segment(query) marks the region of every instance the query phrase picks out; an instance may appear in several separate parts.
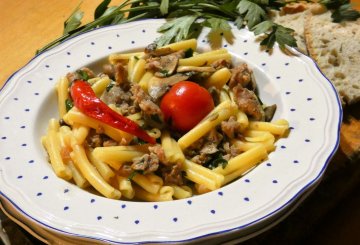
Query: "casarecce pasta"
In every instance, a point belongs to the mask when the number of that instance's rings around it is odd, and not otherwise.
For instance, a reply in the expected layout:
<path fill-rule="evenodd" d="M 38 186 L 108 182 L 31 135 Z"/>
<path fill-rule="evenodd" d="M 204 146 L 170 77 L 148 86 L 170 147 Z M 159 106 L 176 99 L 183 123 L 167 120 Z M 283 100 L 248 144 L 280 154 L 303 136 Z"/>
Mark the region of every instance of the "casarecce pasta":
<path fill-rule="evenodd" d="M 42 143 L 48 153 L 49 161 L 57 176 L 73 183 L 83 189 L 92 188 L 105 197 L 116 199 L 150 201 L 166 201 L 185 198 L 215 190 L 241 177 L 266 158 L 270 152 L 274 151 L 276 139 L 287 136 L 290 127 L 285 119 L 271 121 L 275 106 L 266 106 L 257 98 L 257 89 L 252 71 L 245 63 L 233 64 L 231 54 L 225 49 L 221 49 L 197 53 L 197 41 L 192 39 L 175 43 L 159 48 L 152 44 L 139 52 L 112 54 L 102 73 L 96 75 L 89 68 L 83 68 L 60 78 L 56 86 L 58 101 L 59 119 L 50 118 L 46 134 L 42 138 Z M 163 100 L 180 84 L 186 89 L 194 88 L 200 95 L 193 96 L 194 102 L 187 110 L 196 110 L 197 97 L 203 96 L 208 101 L 206 114 L 195 121 L 190 117 L 174 115 Z M 180 100 L 178 110 L 185 102 L 180 97 L 174 97 L 174 101 Z M 187 130 L 180 126 L 186 124 Z M 86 93 L 85 99 L 82 93 Z"/>

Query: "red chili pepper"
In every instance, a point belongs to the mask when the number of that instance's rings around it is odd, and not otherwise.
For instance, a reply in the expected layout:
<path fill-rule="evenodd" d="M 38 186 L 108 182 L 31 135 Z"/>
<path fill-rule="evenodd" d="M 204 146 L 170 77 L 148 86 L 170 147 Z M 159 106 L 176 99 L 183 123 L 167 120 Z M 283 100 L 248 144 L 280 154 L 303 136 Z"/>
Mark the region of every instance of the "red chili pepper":
<path fill-rule="evenodd" d="M 96 96 L 90 85 L 86 82 L 82 80 L 75 80 L 71 87 L 71 95 L 75 106 L 82 112 L 88 116 L 95 119 L 107 124 L 113 127 L 138 137 L 143 140 L 152 144 L 156 143 L 155 139 L 147 134 L 140 126 L 133 121 L 121 115 L 114 111 L 98 98 Z"/>

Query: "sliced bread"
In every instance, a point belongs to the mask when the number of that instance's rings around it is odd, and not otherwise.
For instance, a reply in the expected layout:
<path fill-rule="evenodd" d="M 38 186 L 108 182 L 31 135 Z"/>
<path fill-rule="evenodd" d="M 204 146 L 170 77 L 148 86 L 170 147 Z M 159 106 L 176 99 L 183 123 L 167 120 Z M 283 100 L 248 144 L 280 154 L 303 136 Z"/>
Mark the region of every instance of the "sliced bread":
<path fill-rule="evenodd" d="M 326 8 L 322 5 L 315 3 L 290 3 L 283 7 L 281 11 L 274 11 L 272 14 L 272 20 L 276 23 L 281 25 L 285 27 L 293 29 L 295 31 L 294 36 L 297 42 L 298 50 L 304 54 L 308 54 L 308 53 L 305 41 L 304 32 L 304 28 L 306 16 L 310 14 L 319 14 L 325 12 Z"/>
<path fill-rule="evenodd" d="M 317 63 L 321 70 L 334 85 L 338 92 L 344 106 L 346 104 L 350 105 L 360 101 L 360 18 L 356 21 L 348 21 L 340 23 L 334 23 L 331 19 L 331 12 L 329 11 L 319 15 L 314 15 L 310 14 L 306 16 L 305 23 L 305 41 L 309 54 Z"/>

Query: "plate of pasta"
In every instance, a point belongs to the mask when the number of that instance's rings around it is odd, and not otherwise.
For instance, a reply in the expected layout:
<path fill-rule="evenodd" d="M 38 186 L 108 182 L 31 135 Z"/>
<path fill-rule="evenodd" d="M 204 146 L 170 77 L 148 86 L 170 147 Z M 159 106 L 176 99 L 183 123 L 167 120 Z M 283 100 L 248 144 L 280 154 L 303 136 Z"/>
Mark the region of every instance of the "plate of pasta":
<path fill-rule="evenodd" d="M 233 29 L 233 35 L 214 33 L 207 29 L 200 30 L 198 38 L 175 42 L 161 47 L 156 45 L 157 29 L 165 20 L 147 20 L 116 26 L 110 26 L 85 33 L 37 56 L 9 79 L 0 94 L 0 145 L 1 151 L 0 174 L 0 193 L 2 198 L 30 221 L 44 229 L 69 237 L 74 237 L 97 243 L 149 243 L 194 242 L 216 237 L 224 240 L 230 235 L 240 236 L 255 230 L 274 220 L 320 180 L 339 143 L 339 129 L 342 118 L 342 109 L 335 89 L 321 73 L 312 60 L 294 50 L 292 55 L 285 54 L 277 47 L 268 52 L 260 50 L 256 39 L 250 31 Z"/>

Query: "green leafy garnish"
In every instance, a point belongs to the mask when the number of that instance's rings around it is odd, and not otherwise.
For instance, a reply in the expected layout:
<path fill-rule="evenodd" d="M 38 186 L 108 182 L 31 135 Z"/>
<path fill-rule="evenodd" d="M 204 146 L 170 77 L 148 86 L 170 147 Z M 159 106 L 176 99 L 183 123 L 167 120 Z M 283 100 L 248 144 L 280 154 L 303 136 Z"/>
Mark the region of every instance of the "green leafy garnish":
<path fill-rule="evenodd" d="M 279 44 L 280 48 L 285 48 L 285 44 L 286 45 L 294 47 L 297 47 L 296 40 L 293 36 L 293 34 L 294 30 L 282 26 L 275 23 L 271 21 L 267 20 L 267 21 L 262 22 L 252 28 L 256 36 L 257 35 L 263 33 L 265 33 L 265 37 L 261 42 L 260 44 L 269 48 L 272 48 L 276 42 Z"/>
<path fill-rule="evenodd" d="M 88 73 L 82 70 L 77 70 L 76 72 L 80 77 L 82 80 L 86 81 L 90 78 L 89 77 Z"/>
<path fill-rule="evenodd" d="M 162 46 L 171 43 L 172 41 L 176 42 L 189 38 L 189 32 L 190 28 L 196 20 L 199 17 L 196 15 L 188 15 L 190 16 L 185 16 L 168 21 L 167 23 L 163 25 L 157 30 L 162 33 L 164 34 L 156 40 L 156 43 L 160 46 Z"/>
<path fill-rule="evenodd" d="M 68 111 L 72 109 L 74 105 L 72 100 L 70 99 L 66 99 L 65 101 L 65 105 L 66 111 Z"/>
<path fill-rule="evenodd" d="M 217 32 L 230 31 L 231 29 L 231 25 L 230 27 L 229 22 L 223 19 L 219 18 L 210 18 L 205 21 L 205 25 L 211 28 L 211 31 Z"/>
<path fill-rule="evenodd" d="M 125 0 L 120 5 L 111 6 L 111 0 L 103 0 L 97 7 L 94 12 L 94 20 L 82 26 L 81 21 L 83 17 L 83 13 L 78 5 L 64 24 L 64 35 L 58 38 L 37 51 L 39 53 L 57 45 L 61 42 L 81 33 L 107 25 L 121 24 L 143 19 L 156 18 L 166 18 L 168 21 L 157 30 L 162 34 L 156 41 L 159 46 L 165 45 L 169 43 L 191 38 L 196 36 L 202 27 L 210 27 L 212 32 L 231 32 L 231 25 L 229 25 L 229 21 L 234 23 L 238 29 L 246 27 L 257 35 L 261 36 L 264 40 L 259 44 L 271 49 L 277 42 L 281 48 L 288 46 L 295 47 L 296 43 L 293 37 L 293 30 L 271 22 L 269 12 L 270 8 L 278 10 L 287 3 L 283 0 L 172 0 Z M 319 3 L 325 5 L 329 10 L 333 10 L 332 18 L 336 23 L 345 20 L 354 20 L 360 17 L 360 13 L 352 8 L 349 4 L 349 0 L 319 0 Z M 303 2 L 300 0 L 291 0 L 292 3 Z M 306 2 L 316 2 L 316 0 L 306 0 Z"/>
<path fill-rule="evenodd" d="M 111 0 L 104 0 L 103 2 L 99 4 L 95 11 L 94 15 L 94 19 L 98 19 L 100 17 L 105 13 L 108 8 L 109 3 L 110 5 Z"/>
<path fill-rule="evenodd" d="M 168 14 L 169 6 L 169 0 L 161 0 L 160 9 L 161 14 L 164 15 Z"/>
<path fill-rule="evenodd" d="M 228 161 L 227 160 L 223 158 L 223 156 L 221 152 L 218 152 L 213 154 L 211 160 L 208 161 L 203 165 L 210 169 L 214 169 L 219 166 L 222 166 L 223 170 L 225 168 L 228 163 Z"/>
<path fill-rule="evenodd" d="M 116 83 L 112 82 L 108 84 L 106 88 L 106 92 L 109 92 L 114 86 L 115 84 Z"/>
<path fill-rule="evenodd" d="M 333 21 L 338 23 L 342 21 L 347 20 L 353 21 L 359 18 L 360 16 L 360 12 L 356 11 L 357 10 L 352 9 L 350 4 L 346 4 L 341 6 L 333 12 L 331 16 L 333 19 Z"/>
<path fill-rule="evenodd" d="M 80 5 L 78 5 L 73 12 L 69 17 L 64 23 L 64 27 L 63 34 L 66 35 L 70 33 L 81 25 L 81 21 L 83 17 L 84 13 L 81 11 L 80 10 Z"/>
<path fill-rule="evenodd" d="M 247 26 L 250 28 L 254 27 L 255 25 L 259 23 L 263 20 L 267 18 L 267 15 L 264 8 L 260 7 L 262 6 L 257 3 L 261 1 L 241 0 L 238 5 L 237 8 L 238 9 L 240 14 L 243 16 L 243 20 L 247 21 Z"/>
<path fill-rule="evenodd" d="M 150 116 L 151 120 L 154 120 L 152 121 L 162 124 L 160 123 L 164 123 L 163 122 L 158 114 L 151 114 Z"/>
<path fill-rule="evenodd" d="M 194 50 L 190 48 L 186 50 L 185 53 L 185 58 L 188 58 L 193 56 Z"/>
<path fill-rule="evenodd" d="M 138 171 L 132 171 L 128 177 L 127 179 L 130 181 L 133 179 L 136 174 L 138 174 Z"/>

